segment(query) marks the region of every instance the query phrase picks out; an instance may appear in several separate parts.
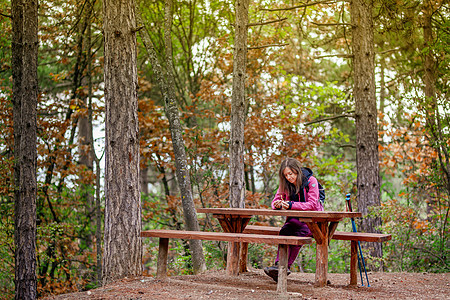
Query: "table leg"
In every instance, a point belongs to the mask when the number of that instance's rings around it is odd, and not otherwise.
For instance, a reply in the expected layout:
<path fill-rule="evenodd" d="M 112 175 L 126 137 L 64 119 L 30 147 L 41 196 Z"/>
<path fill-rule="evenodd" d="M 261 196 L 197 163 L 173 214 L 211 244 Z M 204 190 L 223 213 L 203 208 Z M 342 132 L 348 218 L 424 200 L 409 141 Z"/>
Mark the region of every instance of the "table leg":
<path fill-rule="evenodd" d="M 243 242 L 240 246 L 240 250 L 239 267 L 239 273 L 243 273 L 248 271 L 247 268 L 247 264 L 248 248 L 248 244 L 247 242 Z"/>
<path fill-rule="evenodd" d="M 349 285 L 352 286 L 356 286 L 357 284 L 357 259 L 358 261 L 357 254 L 357 241 L 351 241 L 351 251 L 350 270 L 350 281 Z"/>
<path fill-rule="evenodd" d="M 317 246 L 316 253 L 316 272 L 315 285 L 319 287 L 324 287 L 327 283 L 328 259 L 328 235 L 329 237 L 328 227 L 327 223 L 319 223 L 319 227 L 324 237 L 322 243 L 315 245 Z"/>
<path fill-rule="evenodd" d="M 229 242 L 228 245 L 227 263 L 226 274 L 230 276 L 238 276 L 239 274 L 239 261 L 240 243 L 238 242 Z"/>
<path fill-rule="evenodd" d="M 329 244 L 339 223 L 340 222 L 330 222 L 329 226 L 327 227 L 329 228 L 328 233 L 329 231 L 328 244 Z"/>
<path fill-rule="evenodd" d="M 277 292 L 281 294 L 282 295 L 286 295 L 287 293 L 287 276 L 288 254 L 288 245 L 280 244 L 279 247 L 279 267 L 277 288 Z"/>
<path fill-rule="evenodd" d="M 224 232 L 242 233 L 245 228 L 250 220 L 251 216 L 244 216 L 222 215 L 214 215 L 218 220 Z M 228 245 L 227 261 L 226 274 L 231 276 L 235 276 L 239 275 L 240 268 L 239 264 L 240 254 L 240 243 L 233 242 L 229 242 Z"/>
<path fill-rule="evenodd" d="M 167 277 L 167 267 L 168 251 L 168 247 L 169 239 L 167 238 L 160 238 L 159 241 L 159 249 L 157 265 L 157 272 L 156 276 L 158 279 L 162 279 Z"/>
<path fill-rule="evenodd" d="M 315 223 L 311 221 L 310 223 L 306 223 L 310 229 L 316 241 L 316 263 L 315 286 L 318 287 L 322 287 L 326 286 L 327 282 L 328 260 L 328 251 L 329 231 L 328 222 L 319 222 Z"/>
<path fill-rule="evenodd" d="M 224 215 L 212 215 L 218 219 L 219 223 L 224 231 L 224 232 L 241 233 L 242 233 L 245 228 L 249 222 L 251 217 L 252 216 L 244 216 Z"/>

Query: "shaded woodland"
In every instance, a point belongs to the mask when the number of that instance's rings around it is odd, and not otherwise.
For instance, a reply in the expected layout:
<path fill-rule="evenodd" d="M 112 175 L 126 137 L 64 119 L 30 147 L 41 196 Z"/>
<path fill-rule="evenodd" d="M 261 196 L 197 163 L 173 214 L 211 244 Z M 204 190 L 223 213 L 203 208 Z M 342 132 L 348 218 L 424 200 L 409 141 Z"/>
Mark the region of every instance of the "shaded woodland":
<path fill-rule="evenodd" d="M 134 274 L 155 274 L 157 241 L 138 239 L 140 229 L 160 228 L 221 230 L 216 220 L 195 213 L 194 207 L 222 206 L 268 208 L 278 186 L 278 165 L 285 156 L 295 157 L 312 170 L 326 190 L 325 210 L 345 210 L 345 193 L 351 193 L 354 207 L 366 215 L 359 223 L 360 229 L 390 233 L 394 238 L 380 248 L 364 245 L 369 268 L 389 272 L 449 272 L 450 146 L 450 9 L 445 0 L 262 1 L 130 1 L 125 10 L 121 1 L 36 1 L 0 1 L 0 214 L 0 298 L 13 299 L 19 282 L 16 257 L 31 257 L 30 271 L 35 270 L 36 278 L 20 276 L 36 282 L 36 297 L 91 289 L 116 278 Z M 226 243 L 205 242 L 194 245 L 177 240 L 172 246 L 178 253 L 170 264 L 170 273 L 178 275 L 225 268 Z M 347 272 L 350 250 L 343 242 L 330 245 L 329 272 Z M 249 247 L 249 262 L 260 269 L 270 263 L 276 248 L 264 244 Z M 314 248 L 303 249 L 295 267 L 297 272 L 314 272 Z M 280 225 L 281 219 L 253 219 L 253 223 Z M 35 39 L 40 42 L 28 52 L 20 47 Z M 135 249 L 130 252 L 119 250 L 130 239 Z M 24 253 L 19 245 L 26 244 L 36 253 Z M 20 231 L 26 221 L 34 231 Z M 341 224 L 339 230 L 351 230 L 350 224 Z M 121 252 L 121 263 L 112 259 Z"/>

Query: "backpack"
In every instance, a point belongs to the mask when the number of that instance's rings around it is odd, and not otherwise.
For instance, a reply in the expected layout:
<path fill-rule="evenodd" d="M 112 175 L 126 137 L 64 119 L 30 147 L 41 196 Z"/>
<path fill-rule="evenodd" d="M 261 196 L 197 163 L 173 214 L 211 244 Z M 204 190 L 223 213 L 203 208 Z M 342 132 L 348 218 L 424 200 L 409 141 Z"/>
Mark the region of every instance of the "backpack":
<path fill-rule="evenodd" d="M 321 185 L 319 181 L 318 180 L 319 197 L 319 202 L 321 203 L 322 207 L 324 207 L 325 197 L 325 190 L 323 186 Z M 306 185 L 305 190 L 307 194 L 309 191 L 309 182 L 308 180 L 308 185 Z"/>
<path fill-rule="evenodd" d="M 323 186 L 318 182 L 319 194 L 319 201 L 322 205 L 322 207 L 324 207 L 325 197 L 325 190 Z"/>
<path fill-rule="evenodd" d="M 304 176 L 306 176 L 307 181 L 308 180 L 305 187 L 304 186 L 304 191 L 301 195 L 299 200 L 301 201 L 299 202 L 305 202 L 306 196 L 306 195 L 309 191 L 309 182 L 310 184 L 309 178 L 314 175 L 313 174 L 312 170 L 308 168 L 304 167 L 302 167 L 302 171 Z M 325 197 L 325 190 L 318 180 L 317 179 L 318 184 L 319 194 L 319 199 L 318 199 L 322 206 L 323 207 L 324 207 Z M 316 177 L 315 177 L 316 179 L 318 178 Z"/>

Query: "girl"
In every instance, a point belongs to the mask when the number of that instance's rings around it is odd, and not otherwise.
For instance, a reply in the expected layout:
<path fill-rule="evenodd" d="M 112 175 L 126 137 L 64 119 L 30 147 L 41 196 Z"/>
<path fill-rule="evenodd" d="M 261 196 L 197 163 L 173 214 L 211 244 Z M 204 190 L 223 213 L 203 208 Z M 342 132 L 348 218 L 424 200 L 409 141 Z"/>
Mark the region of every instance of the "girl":
<path fill-rule="evenodd" d="M 309 168 L 305 168 L 301 167 L 300 162 L 293 158 L 287 158 L 280 164 L 279 175 L 279 187 L 275 196 L 272 202 L 272 209 L 289 209 L 307 211 L 324 211 L 323 207 L 319 200 L 319 190 L 318 183 L 312 172 Z M 294 217 L 288 217 L 285 222 L 278 235 L 293 236 L 298 236 L 303 237 L 312 235 L 308 227 L 305 223 Z M 289 246 L 288 251 L 288 276 L 290 273 L 290 267 L 295 260 L 300 250 L 301 246 Z M 265 273 L 276 281 L 278 278 L 278 267 L 279 255 L 277 255 L 274 266 L 264 268 Z"/>

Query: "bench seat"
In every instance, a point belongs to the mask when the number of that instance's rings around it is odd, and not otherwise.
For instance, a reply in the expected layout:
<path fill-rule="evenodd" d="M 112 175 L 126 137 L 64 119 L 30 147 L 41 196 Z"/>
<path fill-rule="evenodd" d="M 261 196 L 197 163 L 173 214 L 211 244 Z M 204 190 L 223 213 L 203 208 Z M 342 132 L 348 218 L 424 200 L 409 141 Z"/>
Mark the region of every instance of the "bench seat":
<path fill-rule="evenodd" d="M 150 237 L 169 238 L 186 239 L 207 240 L 216 241 L 239 242 L 272 244 L 301 245 L 312 243 L 312 238 L 306 237 L 282 236 L 278 236 L 263 234 L 232 233 L 218 232 L 190 231 L 155 229 L 156 230 L 141 231 L 141 237 Z"/>
<path fill-rule="evenodd" d="M 155 237 L 159 238 L 159 249 L 157 265 L 157 278 L 163 278 L 167 277 L 168 242 L 170 238 L 218 241 L 224 241 L 236 243 L 241 243 L 247 247 L 249 243 L 263 243 L 280 245 L 280 253 L 279 270 L 277 287 L 277 291 L 282 294 L 287 294 L 287 265 L 288 245 L 297 245 L 312 244 L 312 238 L 308 237 L 280 236 L 271 234 L 267 235 L 263 234 L 239 233 L 214 232 L 192 231 L 154 229 L 154 230 L 141 231 L 141 237 Z"/>
<path fill-rule="evenodd" d="M 333 240 L 346 240 L 351 241 L 351 248 L 350 271 L 350 281 L 349 285 L 353 286 L 357 284 L 357 243 L 362 241 L 367 242 L 383 242 L 391 240 L 392 236 L 389 234 L 372 233 L 356 232 L 347 232 L 335 231 L 332 237 Z M 243 232 L 243 233 L 252 234 L 278 235 L 281 228 L 279 227 L 269 226 L 247 225 Z M 241 265 L 246 265 L 247 258 L 241 257 L 241 260 L 244 261 Z"/>
<path fill-rule="evenodd" d="M 390 234 L 371 233 L 355 232 L 347 232 L 335 231 L 331 239 L 338 240 L 363 241 L 366 242 L 384 242 L 392 239 Z M 243 232 L 243 233 L 254 234 L 274 235 L 278 235 L 281 228 L 279 227 L 269 226 L 247 225 Z"/>

